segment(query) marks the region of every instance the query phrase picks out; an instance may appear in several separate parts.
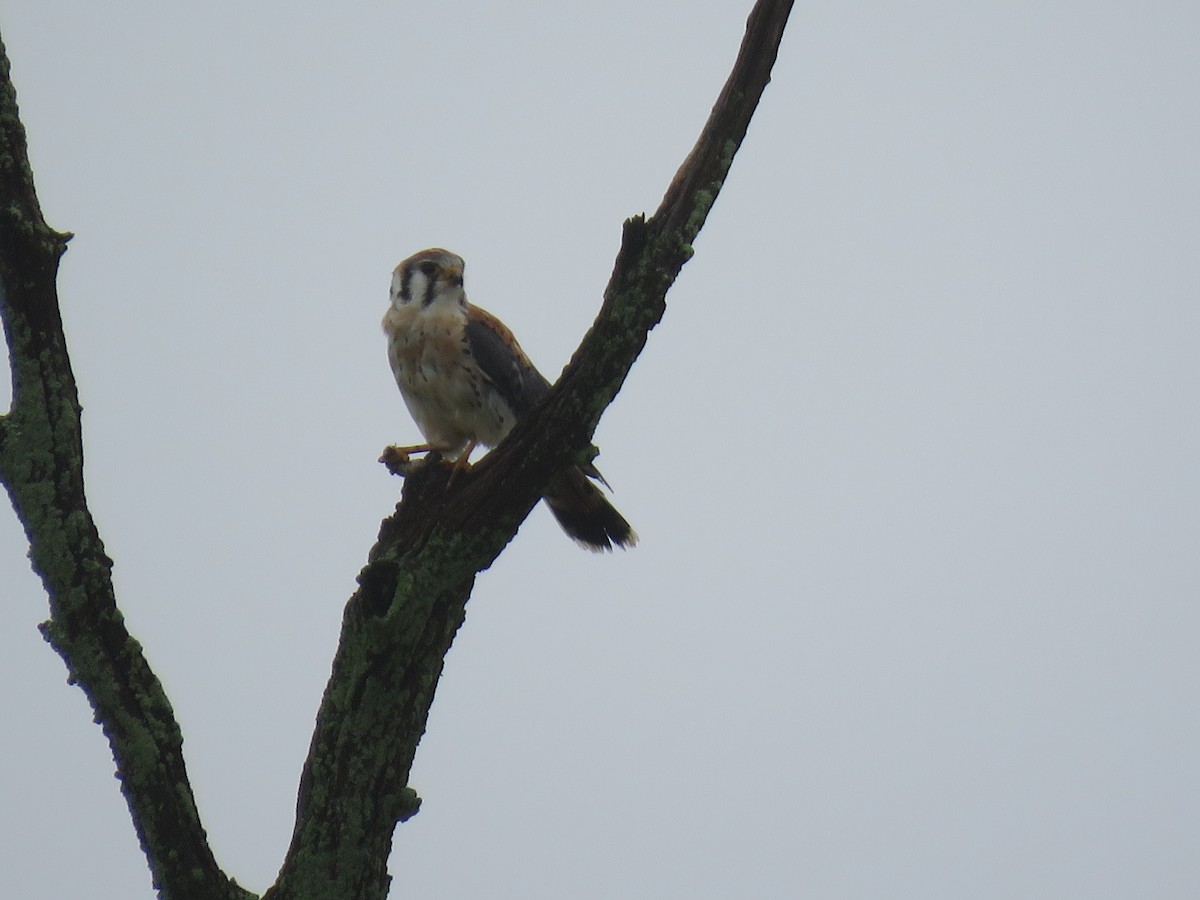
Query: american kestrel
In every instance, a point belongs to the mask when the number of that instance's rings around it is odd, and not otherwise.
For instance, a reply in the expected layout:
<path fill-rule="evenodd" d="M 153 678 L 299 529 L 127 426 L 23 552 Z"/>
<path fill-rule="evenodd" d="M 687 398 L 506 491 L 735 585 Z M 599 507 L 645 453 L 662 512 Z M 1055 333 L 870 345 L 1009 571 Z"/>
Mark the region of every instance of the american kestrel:
<path fill-rule="evenodd" d="M 428 444 L 401 449 L 408 452 L 436 451 L 462 468 L 477 445 L 496 446 L 548 390 L 551 384 L 534 367 L 508 328 L 494 316 L 469 302 L 463 287 L 464 260 L 456 254 L 437 248 L 424 250 L 401 262 L 393 272 L 389 307 L 381 322 L 388 339 L 388 358 L 404 401 Z M 556 475 L 542 497 L 566 533 L 585 548 L 600 551 L 635 545 L 638 536 L 591 479 L 607 484 L 593 465 L 575 465 Z"/>

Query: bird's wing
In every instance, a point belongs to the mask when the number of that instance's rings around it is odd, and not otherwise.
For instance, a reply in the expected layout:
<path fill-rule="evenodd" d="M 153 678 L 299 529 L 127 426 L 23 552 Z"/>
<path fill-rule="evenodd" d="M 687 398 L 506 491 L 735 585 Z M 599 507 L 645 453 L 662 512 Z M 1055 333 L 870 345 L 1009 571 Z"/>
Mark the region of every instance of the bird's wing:
<path fill-rule="evenodd" d="M 510 330 L 498 319 L 487 311 L 472 305 L 468 309 L 465 331 L 466 342 L 478 367 L 517 416 L 522 416 L 548 392 L 550 384 L 537 370 L 521 348 Z"/>

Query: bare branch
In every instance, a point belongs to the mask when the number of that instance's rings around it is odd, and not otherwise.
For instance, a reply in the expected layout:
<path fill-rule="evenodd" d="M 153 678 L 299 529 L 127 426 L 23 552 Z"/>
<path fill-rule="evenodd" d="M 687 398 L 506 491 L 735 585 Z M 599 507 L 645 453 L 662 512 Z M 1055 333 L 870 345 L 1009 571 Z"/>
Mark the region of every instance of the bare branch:
<path fill-rule="evenodd" d="M 36 196 L 6 54 L 0 44 L 0 306 L 13 374 L 13 400 L 0 435 L 0 475 L 30 541 L 32 563 L 49 596 L 51 617 L 42 627 L 43 633 L 65 661 L 72 680 L 83 688 L 110 743 L 121 784 L 156 885 L 165 897 L 250 898 L 221 872 L 211 853 L 197 813 L 182 758 L 182 737 L 169 703 L 135 640 L 128 634 L 114 599 L 111 566 L 84 498 L 80 407 L 61 322 L 55 278 L 69 235 L 57 233 L 45 223 Z"/>
<path fill-rule="evenodd" d="M 345 612 L 341 641 L 300 785 L 295 833 L 278 881 L 263 899 L 315 897 L 384 898 L 389 888 L 386 865 L 394 824 L 415 813 L 419 802 L 406 783 L 444 659 L 462 619 L 475 576 L 496 558 L 541 496 L 552 475 L 587 453 L 593 431 L 665 309 L 665 294 L 692 252 L 692 244 L 717 196 L 768 79 L 792 4 L 789 0 L 760 0 L 753 10 L 735 66 L 696 145 L 652 218 L 627 220 L 623 240 L 600 314 L 564 373 L 542 404 L 471 471 L 447 486 L 445 469 L 429 465 L 408 476 L 397 512 L 386 520 Z"/>
<path fill-rule="evenodd" d="M 665 309 L 665 294 L 692 252 L 692 244 L 715 200 L 767 82 L 792 3 L 787 0 L 760 0 L 751 14 L 738 59 L 702 134 L 651 219 L 630 218 L 600 313 L 562 377 L 546 398 L 476 469 L 447 486 L 445 469 L 430 465 L 409 474 L 396 513 L 385 521 L 344 614 L 342 637 L 300 785 L 295 833 L 272 898 L 383 898 L 388 890 L 387 862 L 394 825 L 415 813 L 420 803 L 406 783 L 445 657 L 463 617 L 475 576 L 497 558 L 557 471 L 588 453 L 593 431 Z M 42 629 L 87 695 L 109 740 L 127 802 L 156 885 L 164 897 L 251 898 L 217 867 L 199 819 L 182 758 L 182 737 L 167 698 L 116 608 L 109 561 L 85 501 L 83 481 L 80 408 L 61 323 L 55 279 L 68 237 L 46 226 L 37 201 L 7 59 L 0 44 L 0 306 L 13 374 L 12 410 L 0 418 L 0 474 L 30 541 L 32 563 L 49 596 L 51 616 Z"/>

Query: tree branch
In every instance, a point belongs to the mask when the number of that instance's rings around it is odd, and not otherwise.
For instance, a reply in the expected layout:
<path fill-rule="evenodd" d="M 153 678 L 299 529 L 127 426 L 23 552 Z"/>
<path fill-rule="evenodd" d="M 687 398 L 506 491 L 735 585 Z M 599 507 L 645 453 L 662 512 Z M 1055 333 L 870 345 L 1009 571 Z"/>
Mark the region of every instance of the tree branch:
<path fill-rule="evenodd" d="M 749 18 L 746 34 L 731 74 L 697 142 L 651 219 L 636 217 L 625 222 L 623 239 L 600 313 L 558 382 L 537 409 L 473 469 L 448 486 L 445 468 L 426 466 L 408 477 L 396 513 L 385 521 L 344 614 L 342 635 L 300 785 L 294 836 L 278 880 L 263 900 L 317 897 L 384 898 L 389 890 L 386 866 L 394 825 L 415 813 L 420 802 L 406 783 L 445 657 L 462 620 L 475 576 L 496 558 L 540 497 L 553 474 L 587 453 L 594 429 L 665 310 L 665 294 L 692 253 L 692 244 L 717 197 L 769 77 L 792 4 L 791 0 L 759 0 Z"/>
<path fill-rule="evenodd" d="M 112 562 L 107 556 L 84 497 L 80 407 L 61 322 L 55 278 L 69 235 L 56 232 L 45 223 L 36 195 L 6 53 L 0 43 L 0 311 L 9 350 L 13 389 L 12 405 L 0 431 L 0 475 L 30 541 L 32 563 L 49 596 L 51 616 L 41 630 L 66 663 L 72 680 L 83 688 L 110 743 L 124 794 L 156 885 L 164 897 L 246 898 L 251 896 L 231 882 L 216 865 L 200 822 L 183 763 L 181 733 L 165 694 L 116 608 L 111 577 Z"/>
<path fill-rule="evenodd" d="M 383 898 L 388 891 L 387 861 L 394 825 L 415 813 L 420 803 L 406 782 L 447 652 L 461 623 L 475 577 L 497 557 L 541 495 L 553 474 L 588 453 L 592 433 L 665 309 L 665 295 L 684 263 L 721 187 L 769 77 L 792 3 L 788 0 L 759 0 L 751 14 L 735 66 L 696 145 L 680 169 L 653 217 L 629 219 L 600 313 L 564 373 L 542 404 L 472 471 L 447 486 L 445 469 L 428 466 L 407 478 L 396 513 L 385 520 L 344 614 L 342 636 L 301 781 L 293 839 L 272 898 Z M 0 475 L 30 541 L 32 563 L 48 594 L 51 616 L 42 629 L 86 694 L 110 743 L 124 793 L 156 886 L 165 898 L 251 898 L 220 870 L 207 843 L 184 767 L 180 729 L 160 684 L 125 626 L 115 602 L 109 560 L 85 502 L 80 407 L 62 328 L 55 279 L 68 237 L 46 226 L 37 200 L 6 55 L 0 43 L 0 313 L 9 349 L 13 386 L 11 410 L 0 418 Z"/>

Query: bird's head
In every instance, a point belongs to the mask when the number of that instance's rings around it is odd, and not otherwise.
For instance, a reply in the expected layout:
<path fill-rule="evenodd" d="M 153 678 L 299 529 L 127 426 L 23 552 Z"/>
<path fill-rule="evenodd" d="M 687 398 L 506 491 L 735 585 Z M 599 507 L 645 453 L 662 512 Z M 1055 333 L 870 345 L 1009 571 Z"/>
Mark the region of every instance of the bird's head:
<path fill-rule="evenodd" d="M 466 306 L 466 298 L 463 286 L 463 275 L 465 264 L 461 257 L 444 249 L 434 248 L 421 251 L 402 261 L 394 270 L 391 289 L 391 303 L 398 308 L 417 303 L 422 308 Z"/>

